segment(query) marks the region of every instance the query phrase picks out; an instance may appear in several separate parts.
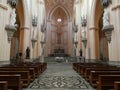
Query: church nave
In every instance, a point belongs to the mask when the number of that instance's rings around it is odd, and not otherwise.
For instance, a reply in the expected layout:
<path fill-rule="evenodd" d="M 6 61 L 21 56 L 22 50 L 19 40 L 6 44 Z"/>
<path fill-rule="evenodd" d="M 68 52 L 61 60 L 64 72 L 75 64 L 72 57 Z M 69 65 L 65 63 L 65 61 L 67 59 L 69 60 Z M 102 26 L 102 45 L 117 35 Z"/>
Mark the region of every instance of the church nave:
<path fill-rule="evenodd" d="M 79 75 L 72 69 L 72 64 L 68 63 L 57 63 L 57 62 L 55 63 L 51 62 L 53 63 L 49 63 L 48 62 L 46 71 L 33 81 L 28 87 L 28 88 L 22 90 L 94 90 L 89 84 L 88 82 L 87 82 Z"/>

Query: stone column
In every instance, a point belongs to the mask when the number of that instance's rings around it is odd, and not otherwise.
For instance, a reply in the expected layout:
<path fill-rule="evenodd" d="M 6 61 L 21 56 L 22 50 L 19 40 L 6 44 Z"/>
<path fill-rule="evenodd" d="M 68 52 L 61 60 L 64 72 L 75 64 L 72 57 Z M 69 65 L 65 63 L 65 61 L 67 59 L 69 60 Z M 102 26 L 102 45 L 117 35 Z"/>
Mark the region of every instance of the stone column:
<path fill-rule="evenodd" d="M 90 47 L 90 52 L 91 56 L 90 54 L 91 58 L 89 59 L 99 59 L 99 42 L 98 33 L 98 29 L 95 27 L 91 27 L 90 30 L 90 36 L 91 42 L 90 40 L 90 45 L 91 49 Z"/>
<path fill-rule="evenodd" d="M 20 41 L 19 52 L 22 52 L 22 57 L 24 60 L 26 53 L 26 48 L 29 47 L 30 47 L 30 36 L 31 38 L 30 33 L 29 27 L 21 27 L 20 34 Z"/>

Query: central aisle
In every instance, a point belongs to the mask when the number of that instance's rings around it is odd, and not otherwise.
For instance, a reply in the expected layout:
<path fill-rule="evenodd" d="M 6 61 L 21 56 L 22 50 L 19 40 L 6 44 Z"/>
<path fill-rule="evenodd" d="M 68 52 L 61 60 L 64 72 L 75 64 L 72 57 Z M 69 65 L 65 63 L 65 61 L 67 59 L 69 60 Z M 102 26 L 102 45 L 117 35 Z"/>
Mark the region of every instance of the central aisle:
<path fill-rule="evenodd" d="M 31 83 L 27 89 L 23 89 L 26 90 L 94 90 L 85 80 L 72 69 L 72 64 L 68 63 L 48 63 L 47 66 L 47 70 L 42 74 L 34 81 Z"/>

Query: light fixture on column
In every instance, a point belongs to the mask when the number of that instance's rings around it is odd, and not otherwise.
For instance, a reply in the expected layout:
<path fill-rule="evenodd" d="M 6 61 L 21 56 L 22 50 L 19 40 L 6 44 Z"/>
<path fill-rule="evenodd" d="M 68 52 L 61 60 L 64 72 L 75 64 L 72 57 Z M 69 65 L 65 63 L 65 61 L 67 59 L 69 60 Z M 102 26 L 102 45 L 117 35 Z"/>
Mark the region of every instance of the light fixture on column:
<path fill-rule="evenodd" d="M 40 60 L 43 64 L 44 60 L 44 45 L 46 41 L 45 38 L 46 25 L 45 20 L 44 20 L 42 25 L 41 26 L 41 42 L 40 40 L 41 46 L 41 58 L 40 59 L 42 60 Z"/>
<path fill-rule="evenodd" d="M 35 27 L 37 26 L 37 22 L 38 20 L 37 16 L 34 16 L 32 20 L 32 24 L 34 28 Z"/>
<path fill-rule="evenodd" d="M 87 25 L 87 21 L 84 15 L 82 18 L 81 16 L 81 24 L 83 28 L 83 32 L 82 41 L 85 48 L 86 48 L 87 44 L 86 31 L 85 29 Z"/>
<path fill-rule="evenodd" d="M 45 20 L 41 26 L 41 31 L 42 33 L 46 31 L 46 27 Z"/>
<path fill-rule="evenodd" d="M 78 29 L 78 25 L 75 24 L 75 18 L 74 21 L 72 28 L 73 26 L 73 35 L 74 33 L 73 38 L 74 50 L 74 56 L 76 60 L 77 51 L 77 47 L 78 43 L 77 35 Z"/>
<path fill-rule="evenodd" d="M 82 15 L 81 19 L 81 23 L 82 27 L 86 27 L 87 25 L 87 21 L 84 15 L 83 17 Z"/>
<path fill-rule="evenodd" d="M 32 25 L 34 28 L 37 27 L 37 23 L 38 19 L 37 16 L 34 16 L 32 19 Z M 35 44 L 37 41 L 36 37 L 35 39 L 34 36 L 34 30 L 33 32 L 33 37 L 31 41 L 32 42 L 32 46 L 34 49 Z"/>

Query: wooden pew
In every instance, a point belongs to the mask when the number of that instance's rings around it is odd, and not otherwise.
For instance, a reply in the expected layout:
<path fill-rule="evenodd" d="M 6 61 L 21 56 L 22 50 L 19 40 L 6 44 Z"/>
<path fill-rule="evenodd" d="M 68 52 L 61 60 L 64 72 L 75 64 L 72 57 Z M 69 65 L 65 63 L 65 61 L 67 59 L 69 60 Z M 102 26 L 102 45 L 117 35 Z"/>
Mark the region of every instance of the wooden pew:
<path fill-rule="evenodd" d="M 34 68 L 35 72 L 35 77 L 37 77 L 43 72 L 44 72 L 47 67 L 47 63 L 36 63 L 24 62 L 25 63 L 21 63 L 16 65 L 11 65 L 9 66 L 16 67 L 23 67 L 30 68 Z"/>
<path fill-rule="evenodd" d="M 39 66 L 35 65 L 37 66 L 29 65 L 18 65 L 16 66 L 11 66 L 9 67 L 16 68 L 34 68 L 34 73 L 35 77 L 38 77 L 40 73 Z"/>
<path fill-rule="evenodd" d="M 84 73 L 87 68 L 93 68 L 100 67 L 104 67 L 105 65 L 97 63 L 88 63 L 86 64 L 78 65 L 78 71 L 77 71 L 80 75 L 84 77 Z"/>
<path fill-rule="evenodd" d="M 43 73 L 47 68 L 47 63 L 35 63 L 41 66 L 39 67 L 42 67 L 41 73 Z"/>
<path fill-rule="evenodd" d="M 6 81 L 0 81 L 0 90 L 8 90 L 8 82 Z"/>
<path fill-rule="evenodd" d="M 23 87 L 27 87 L 30 83 L 30 75 L 29 71 L 0 71 L 0 75 L 9 75 L 20 74 L 21 75 L 21 79 L 23 84 Z"/>
<path fill-rule="evenodd" d="M 0 81 L 7 81 L 8 83 L 8 89 L 17 90 L 22 90 L 22 86 L 21 75 L 14 74 L 16 75 L 0 75 Z"/>
<path fill-rule="evenodd" d="M 115 81 L 114 84 L 114 90 L 120 90 L 120 81 Z"/>
<path fill-rule="evenodd" d="M 32 82 L 35 78 L 34 68 L 23 68 L 25 67 L 21 68 L 17 67 L 16 68 L 12 67 L 0 67 L 0 71 L 29 71 L 30 75 L 30 78 Z"/>
<path fill-rule="evenodd" d="M 96 86 L 96 83 L 98 80 L 99 75 L 120 75 L 120 71 L 92 71 L 90 72 L 89 81 L 92 86 Z"/>
<path fill-rule="evenodd" d="M 116 81 L 120 81 L 120 75 L 99 75 L 97 83 L 97 90 L 107 90 L 115 88 L 114 87 L 114 82 Z"/>
<path fill-rule="evenodd" d="M 33 65 L 38 65 L 40 67 L 41 71 L 42 74 L 47 68 L 47 63 L 43 63 L 37 62 L 38 63 L 33 63 Z"/>
<path fill-rule="evenodd" d="M 103 67 L 96 67 L 86 68 L 84 72 L 83 73 L 85 74 L 83 74 L 86 80 L 89 80 L 90 72 L 93 71 L 119 71 L 120 69 L 120 68 L 114 67 L 107 66 L 109 67 L 105 66 L 101 66 Z"/>
<path fill-rule="evenodd" d="M 73 63 L 73 68 L 76 72 L 77 70 L 77 68 L 80 63 Z"/>

